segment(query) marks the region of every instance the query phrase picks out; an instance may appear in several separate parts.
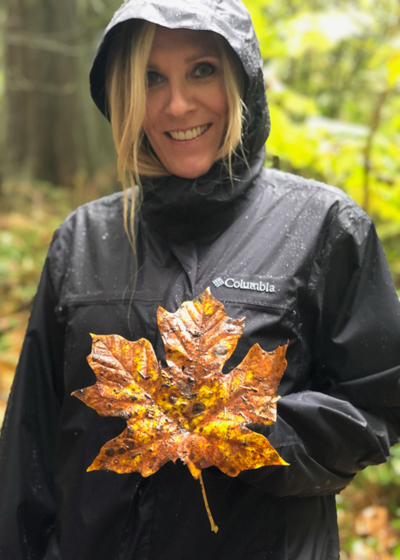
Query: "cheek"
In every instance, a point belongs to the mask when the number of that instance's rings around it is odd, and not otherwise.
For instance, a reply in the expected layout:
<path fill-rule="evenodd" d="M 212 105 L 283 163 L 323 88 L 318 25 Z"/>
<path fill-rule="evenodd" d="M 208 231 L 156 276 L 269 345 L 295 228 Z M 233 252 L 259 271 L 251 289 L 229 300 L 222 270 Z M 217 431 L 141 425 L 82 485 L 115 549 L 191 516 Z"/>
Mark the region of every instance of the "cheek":
<path fill-rule="evenodd" d="M 160 111 L 159 106 L 160 104 L 157 98 L 151 98 L 146 101 L 145 117 L 143 121 L 143 128 L 147 134 L 159 121 L 159 113 Z"/>
<path fill-rule="evenodd" d="M 146 135 L 150 135 L 148 134 L 151 133 L 151 124 L 153 120 L 150 113 L 146 111 L 145 118 L 144 118 L 142 126 L 144 131 Z"/>
<path fill-rule="evenodd" d="M 214 112 L 219 115 L 220 118 L 226 126 L 228 117 L 228 101 L 226 93 L 225 88 L 221 85 L 217 90 L 210 94 L 209 99 L 213 100 L 212 104 Z"/>

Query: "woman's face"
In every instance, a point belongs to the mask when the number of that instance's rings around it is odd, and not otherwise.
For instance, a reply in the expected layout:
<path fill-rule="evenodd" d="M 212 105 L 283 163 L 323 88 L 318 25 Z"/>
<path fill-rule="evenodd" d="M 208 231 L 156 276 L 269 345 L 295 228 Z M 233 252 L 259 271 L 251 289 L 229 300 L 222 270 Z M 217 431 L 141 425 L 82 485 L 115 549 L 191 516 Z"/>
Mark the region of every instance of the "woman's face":
<path fill-rule="evenodd" d="M 227 126 L 228 104 L 223 78 L 222 61 L 214 36 L 212 32 L 182 29 L 172 30 L 157 26 L 147 68 L 147 90 L 146 113 L 143 128 L 151 145 L 161 162 L 170 173 L 184 178 L 193 179 L 205 174 L 216 160 L 216 155 L 222 143 Z"/>

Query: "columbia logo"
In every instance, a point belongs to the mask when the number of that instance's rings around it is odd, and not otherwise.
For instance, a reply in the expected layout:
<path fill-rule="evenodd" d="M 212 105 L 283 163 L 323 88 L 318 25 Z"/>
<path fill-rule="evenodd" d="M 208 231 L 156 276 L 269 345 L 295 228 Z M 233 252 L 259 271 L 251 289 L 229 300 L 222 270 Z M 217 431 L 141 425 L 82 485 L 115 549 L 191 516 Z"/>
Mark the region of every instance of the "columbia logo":
<path fill-rule="evenodd" d="M 212 281 L 214 285 L 218 288 L 222 286 L 223 284 L 224 286 L 224 281 L 223 279 L 219 277 Z"/>
<path fill-rule="evenodd" d="M 242 279 L 228 278 L 225 280 L 219 277 L 211 281 L 217 289 L 223 286 L 230 289 L 250 290 L 254 291 L 270 293 L 276 293 L 276 286 L 270 280 L 258 281 L 257 282 L 245 281 Z"/>

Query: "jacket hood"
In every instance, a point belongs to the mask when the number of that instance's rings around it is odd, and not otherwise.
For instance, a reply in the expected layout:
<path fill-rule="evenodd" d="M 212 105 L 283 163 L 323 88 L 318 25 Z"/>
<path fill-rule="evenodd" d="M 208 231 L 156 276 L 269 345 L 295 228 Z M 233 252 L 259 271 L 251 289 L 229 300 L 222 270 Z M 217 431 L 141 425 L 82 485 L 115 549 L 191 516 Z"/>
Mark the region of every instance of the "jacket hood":
<path fill-rule="evenodd" d="M 248 159 L 252 159 L 264 145 L 270 130 L 270 121 L 265 92 L 261 58 L 258 41 L 256 37 L 250 14 L 240 0 L 170 0 L 126 0 L 116 13 L 106 29 L 90 74 L 91 95 L 101 112 L 106 116 L 108 112 L 105 91 L 105 70 L 107 57 L 112 40 L 120 25 L 129 20 L 145 20 L 172 29 L 189 28 L 187 29 L 212 31 L 224 37 L 238 56 L 243 66 L 245 77 L 245 92 L 243 100 L 248 110 L 242 138 Z"/>

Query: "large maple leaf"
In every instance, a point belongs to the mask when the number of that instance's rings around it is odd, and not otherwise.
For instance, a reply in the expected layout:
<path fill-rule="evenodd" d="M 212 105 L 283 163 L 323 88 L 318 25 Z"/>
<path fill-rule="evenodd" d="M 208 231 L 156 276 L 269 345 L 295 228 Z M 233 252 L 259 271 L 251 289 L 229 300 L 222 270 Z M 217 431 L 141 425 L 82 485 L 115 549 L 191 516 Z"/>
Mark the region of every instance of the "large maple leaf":
<path fill-rule="evenodd" d="M 264 352 L 258 344 L 252 347 L 240 365 L 227 374 L 222 373 L 223 366 L 232 354 L 243 331 L 245 318 L 232 319 L 227 317 L 223 304 L 214 298 L 209 289 L 192 301 L 184 302 L 176 313 L 170 313 L 159 307 L 157 318 L 164 345 L 168 367 L 161 368 L 150 343 L 145 339 L 131 342 L 117 335 L 93 335 L 92 352 L 87 359 L 97 378 L 95 385 L 73 392 L 75 396 L 104 416 L 117 416 L 127 421 L 127 428 L 121 435 L 106 443 L 88 470 L 104 469 L 122 473 L 138 471 L 144 478 L 154 473 L 168 461 L 183 460 L 195 479 L 201 477 L 201 466 L 212 464 L 228 475 L 233 476 L 246 469 L 253 469 L 267 465 L 282 465 L 286 464 L 264 436 L 254 432 L 245 426 L 251 423 L 270 424 L 276 421 L 277 388 L 286 365 L 285 354 L 287 345 L 279 347 L 274 352 Z"/>

